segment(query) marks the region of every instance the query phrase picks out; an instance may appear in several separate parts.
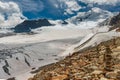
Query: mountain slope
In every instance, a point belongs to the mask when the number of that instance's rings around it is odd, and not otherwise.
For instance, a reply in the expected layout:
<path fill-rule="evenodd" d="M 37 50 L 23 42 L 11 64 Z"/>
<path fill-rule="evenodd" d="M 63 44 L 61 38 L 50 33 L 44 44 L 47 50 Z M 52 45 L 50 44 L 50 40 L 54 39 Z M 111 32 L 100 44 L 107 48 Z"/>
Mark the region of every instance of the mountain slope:
<path fill-rule="evenodd" d="M 115 41 L 115 45 L 113 39 L 103 42 L 96 46 L 92 47 L 88 49 L 88 48 L 80 52 L 77 52 L 72 55 L 65 58 L 65 59 L 58 62 L 50 65 L 48 66 L 43 67 L 42 70 L 40 67 L 40 72 L 37 73 L 34 77 L 29 79 L 30 80 L 62 80 L 67 80 L 72 79 L 76 80 L 89 79 L 95 79 L 104 80 L 102 79 L 109 80 L 119 80 L 120 78 L 119 79 L 120 73 L 119 75 L 120 65 L 120 53 L 119 55 L 120 47 L 120 38 L 116 38 Z M 111 52 L 111 56 L 110 54 L 108 55 L 112 57 L 113 58 L 108 58 L 105 60 L 104 58 L 107 50 L 110 50 L 106 53 Z M 108 47 L 106 49 L 106 46 L 110 46 Z M 114 62 L 111 61 L 115 60 L 114 61 Z M 109 63 L 109 64 L 107 63 L 108 61 Z M 107 66 L 107 67 L 105 66 L 106 64 Z M 112 71 L 108 71 L 111 70 L 112 69 Z M 112 67 L 113 67 L 115 68 L 111 68 Z"/>
<path fill-rule="evenodd" d="M 114 14 L 108 11 L 100 9 L 101 8 L 96 7 L 94 8 L 93 8 L 87 12 L 78 12 L 77 15 L 70 18 L 65 21 L 67 21 L 74 24 L 79 25 L 84 25 L 82 26 L 87 28 L 87 26 L 90 26 L 94 27 L 98 25 L 100 23 L 101 23 L 108 18 L 113 16 Z M 85 24 L 86 26 L 84 26 Z"/>
<path fill-rule="evenodd" d="M 117 32 L 114 30 L 106 32 L 101 32 L 94 35 L 87 36 L 87 37 L 83 39 L 86 41 L 81 40 L 80 43 L 76 43 L 79 45 L 73 45 L 73 50 L 68 51 L 64 53 L 63 52 L 63 56 L 69 55 L 66 58 L 56 63 L 46 66 L 43 67 L 38 70 L 34 71 L 33 73 L 37 71 L 39 71 L 34 77 L 29 79 L 30 80 L 41 80 L 39 79 L 46 80 L 67 80 L 72 79 L 76 80 L 87 79 L 96 79 L 101 80 L 106 79 L 104 80 L 109 80 L 113 79 L 114 80 L 118 80 L 120 79 L 119 76 L 120 76 L 119 72 L 120 68 L 119 69 L 120 63 L 120 58 L 119 54 L 120 48 L 120 32 Z M 116 24 L 115 22 L 114 26 Z M 72 49 L 71 47 L 70 49 Z M 114 20 L 114 17 L 113 18 Z"/>

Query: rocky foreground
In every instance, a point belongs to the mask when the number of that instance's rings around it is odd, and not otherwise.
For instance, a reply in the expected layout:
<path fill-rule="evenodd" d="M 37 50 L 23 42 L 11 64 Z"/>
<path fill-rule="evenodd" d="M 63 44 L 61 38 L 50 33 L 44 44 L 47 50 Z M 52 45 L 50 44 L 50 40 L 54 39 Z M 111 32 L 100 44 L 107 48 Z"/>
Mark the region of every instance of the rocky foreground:
<path fill-rule="evenodd" d="M 59 62 L 52 64 L 48 66 L 46 66 L 39 71 L 34 77 L 29 79 L 30 80 L 120 80 L 120 38 L 116 38 L 105 42 L 100 43 L 99 45 L 88 49 L 84 49 L 83 51 L 74 53 L 73 55 L 67 57 Z"/>

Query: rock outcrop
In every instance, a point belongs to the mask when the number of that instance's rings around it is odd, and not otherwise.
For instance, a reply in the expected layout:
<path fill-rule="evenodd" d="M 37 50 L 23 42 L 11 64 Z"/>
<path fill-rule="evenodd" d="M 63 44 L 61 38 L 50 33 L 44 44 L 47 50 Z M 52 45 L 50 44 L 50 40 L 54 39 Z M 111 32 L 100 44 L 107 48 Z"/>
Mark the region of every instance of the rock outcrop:
<path fill-rule="evenodd" d="M 120 12 L 119 14 L 113 17 L 110 21 L 109 25 L 112 26 L 114 26 L 109 29 L 111 30 L 116 29 L 116 28 L 120 29 Z"/>
<path fill-rule="evenodd" d="M 65 58 L 65 59 L 53 64 L 46 66 L 41 69 L 40 70 L 34 77 L 29 79 L 30 80 L 120 80 L 120 38 L 116 38 L 105 42 L 103 42 L 96 46 L 89 49 L 87 49 L 81 52 L 77 52 L 72 55 Z"/>
<path fill-rule="evenodd" d="M 16 27 L 15 25 L 14 32 L 18 33 L 25 32 L 30 32 L 31 30 L 32 29 L 33 29 L 44 26 L 51 26 L 52 24 L 46 19 L 40 19 L 36 20 L 26 20 L 20 24 L 19 23 Z"/>

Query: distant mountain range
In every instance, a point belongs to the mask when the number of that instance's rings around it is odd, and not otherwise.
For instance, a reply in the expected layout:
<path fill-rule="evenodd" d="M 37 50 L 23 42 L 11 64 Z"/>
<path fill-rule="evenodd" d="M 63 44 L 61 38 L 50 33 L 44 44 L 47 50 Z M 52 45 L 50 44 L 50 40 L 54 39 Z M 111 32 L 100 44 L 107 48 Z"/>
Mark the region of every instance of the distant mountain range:
<path fill-rule="evenodd" d="M 55 25 L 57 26 L 62 25 L 60 26 L 65 25 L 72 26 L 68 24 L 73 24 L 77 26 L 81 25 L 82 26 L 84 27 L 83 28 L 87 26 L 91 26 L 94 27 L 98 25 L 98 24 L 102 24 L 104 21 L 105 20 L 108 18 L 112 17 L 114 14 L 111 12 L 104 10 L 103 10 L 99 8 L 93 8 L 87 12 L 77 12 L 79 13 L 75 16 L 69 18 L 65 20 L 58 20 L 60 21 L 58 25 L 56 22 L 56 20 L 52 20 L 54 22 L 54 25 L 53 24 L 53 23 L 48 22 L 51 21 L 51 20 L 47 19 L 42 19 L 30 20 L 26 20 L 23 22 L 17 25 L 13 28 L 11 29 L 13 29 L 15 33 L 28 32 L 29 32 L 33 29 L 39 28 L 40 27 L 49 26 L 53 26 Z M 85 25 L 86 23 L 86 26 L 83 25 Z"/>

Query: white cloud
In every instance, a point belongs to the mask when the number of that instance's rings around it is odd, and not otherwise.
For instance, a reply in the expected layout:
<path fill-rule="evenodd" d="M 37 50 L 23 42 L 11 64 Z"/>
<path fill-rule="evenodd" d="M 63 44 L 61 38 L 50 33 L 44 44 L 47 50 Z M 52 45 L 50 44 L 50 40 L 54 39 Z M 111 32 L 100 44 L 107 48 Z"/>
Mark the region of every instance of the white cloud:
<path fill-rule="evenodd" d="M 75 0 L 68 0 L 64 2 L 66 3 L 64 4 L 66 4 L 68 8 L 66 10 L 67 13 L 72 14 L 73 11 L 78 11 L 82 8 L 81 7 Z"/>
<path fill-rule="evenodd" d="M 67 13 L 65 14 L 72 14 L 76 11 L 78 11 L 82 8 L 81 7 L 78 3 L 77 0 L 42 0 L 44 1 L 40 0 L 4 0 L 7 1 L 13 1 L 17 3 L 19 5 L 23 12 L 30 12 L 34 13 L 41 12 L 46 9 L 47 11 L 49 8 L 49 12 L 52 12 L 53 8 L 55 11 L 55 9 L 59 11 L 60 13 L 60 11 L 64 11 L 65 13 L 63 14 Z"/>
<path fill-rule="evenodd" d="M 74 11 L 79 11 L 82 7 L 78 4 L 76 0 L 52 0 L 50 1 L 56 8 L 61 9 L 62 9 L 66 12 L 63 14 L 67 14 L 65 15 L 70 14 L 74 14 Z"/>
<path fill-rule="evenodd" d="M 23 21 L 25 18 L 22 14 L 22 13 L 19 8 L 19 7 L 16 3 L 12 2 L 4 2 L 0 1 L 0 28 L 8 28 L 13 27 Z"/>
<path fill-rule="evenodd" d="M 102 4 L 109 5 L 115 5 L 119 3 L 120 3 L 120 0 L 78 0 L 86 3 L 96 4 L 94 3 L 96 3 L 100 5 L 104 5 Z"/>
<path fill-rule="evenodd" d="M 118 11 L 120 10 L 119 5 L 120 7 L 120 0 L 1 0 L 4 1 L 12 1 L 18 4 L 21 10 L 23 11 L 24 15 L 25 15 L 29 18 L 35 18 L 42 17 L 55 19 L 61 17 L 61 20 L 64 14 L 67 17 L 69 17 L 69 14 L 73 14 L 81 9 L 82 9 L 83 12 L 85 10 L 86 11 L 91 8 L 95 7 L 99 7 L 99 8 L 111 11 Z M 81 4 L 84 3 L 86 4 L 86 6 Z M 93 5 L 93 4 L 97 4 L 98 5 Z M 29 14 L 30 12 L 30 16 Z"/>
<path fill-rule="evenodd" d="M 40 0 L 3 0 L 6 1 L 11 1 L 15 2 L 19 5 L 22 10 L 22 11 L 27 12 L 39 12 L 43 10 L 44 9 L 44 5 L 42 1 Z"/>

